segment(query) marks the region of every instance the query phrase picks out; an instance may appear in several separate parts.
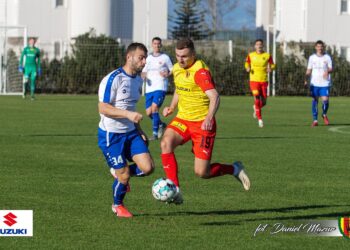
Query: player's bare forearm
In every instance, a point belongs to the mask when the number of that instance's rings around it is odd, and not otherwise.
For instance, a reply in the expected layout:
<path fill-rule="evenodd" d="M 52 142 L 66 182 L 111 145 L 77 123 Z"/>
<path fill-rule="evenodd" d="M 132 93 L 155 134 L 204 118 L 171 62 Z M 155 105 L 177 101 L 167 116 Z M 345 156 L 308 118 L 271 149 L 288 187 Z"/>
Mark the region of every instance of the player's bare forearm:
<path fill-rule="evenodd" d="M 206 117 L 211 120 L 212 120 L 216 113 L 219 107 L 220 103 L 220 98 L 218 93 L 216 89 L 210 89 L 212 90 L 208 90 L 205 92 L 208 97 L 210 102 L 209 105 L 209 109 L 208 113 Z"/>
<path fill-rule="evenodd" d="M 163 112 L 163 116 L 166 117 L 171 114 L 173 113 L 177 106 L 178 102 L 178 95 L 175 90 L 170 106 L 164 107 Z"/>
<path fill-rule="evenodd" d="M 136 112 L 129 111 L 116 108 L 111 105 L 107 103 L 99 102 L 98 106 L 99 112 L 99 113 L 104 115 L 110 118 L 126 118 L 135 123 L 139 123 L 142 119 L 142 115 L 140 113 Z"/>
<path fill-rule="evenodd" d="M 203 130 L 212 130 L 214 123 L 214 117 L 219 107 L 220 102 L 220 98 L 218 93 L 215 88 L 210 90 L 208 90 L 205 92 L 208 97 L 210 102 L 209 104 L 209 108 L 208 113 L 206 117 L 202 123 L 201 128 Z"/>
<path fill-rule="evenodd" d="M 305 74 L 304 85 L 307 85 L 310 79 L 311 74 L 312 70 L 311 69 L 307 69 L 307 70 Z"/>

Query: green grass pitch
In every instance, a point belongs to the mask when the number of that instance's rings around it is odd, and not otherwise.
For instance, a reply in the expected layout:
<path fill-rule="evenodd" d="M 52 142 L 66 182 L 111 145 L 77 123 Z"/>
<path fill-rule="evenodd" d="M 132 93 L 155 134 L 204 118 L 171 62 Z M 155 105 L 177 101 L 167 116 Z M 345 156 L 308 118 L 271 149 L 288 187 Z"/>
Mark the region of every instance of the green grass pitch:
<path fill-rule="evenodd" d="M 34 237 L 0 238 L 0 249 L 306 249 L 349 249 L 350 241 L 340 237 L 312 237 L 307 235 L 286 233 L 274 235 L 263 233 L 252 236 L 259 224 L 273 224 L 277 222 L 294 225 L 304 221 L 327 219 L 336 219 L 340 216 L 350 215 L 349 187 L 350 159 L 350 98 L 331 98 L 329 114 L 331 126 L 326 127 L 321 120 L 319 128 L 311 128 L 311 99 L 304 97 L 281 97 L 269 98 L 268 105 L 263 111 L 265 127 L 260 130 L 252 116 L 252 97 L 222 97 L 221 106 L 217 115 L 218 130 L 212 162 L 230 163 L 236 160 L 242 160 L 252 181 L 251 190 L 247 193 L 233 177 L 227 176 L 206 180 L 196 177 L 193 172 L 193 156 L 190 150 L 190 143 L 177 149 L 176 153 L 180 170 L 180 181 L 185 201 L 182 206 L 170 206 L 156 201 L 151 194 L 151 184 L 158 178 L 164 176 L 160 159 L 159 142 L 151 142 L 150 149 L 156 163 L 156 171 L 149 177 L 131 179 L 131 191 L 124 202 L 135 217 L 131 219 L 119 219 L 111 211 L 112 179 L 102 154 L 97 146 L 97 127 L 99 119 L 96 96 L 38 96 L 36 101 L 24 100 L 19 97 L 0 96 L 0 209 L 34 209 Z M 144 119 L 141 126 L 150 135 L 151 124 L 149 119 Z M 143 98 L 138 109 L 143 110 Z M 170 103 L 170 95 L 165 100 Z"/>

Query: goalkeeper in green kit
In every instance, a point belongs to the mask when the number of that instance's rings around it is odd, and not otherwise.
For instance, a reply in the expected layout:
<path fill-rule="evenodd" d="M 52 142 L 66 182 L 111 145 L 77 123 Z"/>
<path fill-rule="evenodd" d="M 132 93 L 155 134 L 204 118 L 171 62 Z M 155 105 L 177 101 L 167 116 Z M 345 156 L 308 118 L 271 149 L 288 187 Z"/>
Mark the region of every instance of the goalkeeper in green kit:
<path fill-rule="evenodd" d="M 30 38 L 28 42 L 29 42 L 29 46 L 25 47 L 22 52 L 18 69 L 19 71 L 20 72 L 24 74 L 25 81 L 24 88 L 24 93 L 23 98 L 25 98 L 29 77 L 30 79 L 30 87 L 31 99 L 34 100 L 35 86 L 36 77 L 41 75 L 40 58 L 40 50 L 34 46 L 35 44 L 35 40 L 34 38 Z M 25 57 L 25 64 L 23 68 L 23 61 L 25 55 L 26 59 Z"/>

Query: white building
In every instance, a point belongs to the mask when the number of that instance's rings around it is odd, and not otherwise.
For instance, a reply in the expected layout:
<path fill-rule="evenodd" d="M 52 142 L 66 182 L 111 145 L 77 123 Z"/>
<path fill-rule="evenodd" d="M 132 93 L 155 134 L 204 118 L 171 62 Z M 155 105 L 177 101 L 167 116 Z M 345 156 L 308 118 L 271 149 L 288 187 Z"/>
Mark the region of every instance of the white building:
<path fill-rule="evenodd" d="M 268 30 L 268 25 L 276 25 L 277 33 L 277 41 L 284 42 L 294 41 L 311 42 L 318 40 L 323 40 L 327 45 L 336 46 L 342 55 L 347 57 L 350 61 L 350 32 L 347 31 L 350 24 L 350 0 L 256 0 L 256 26 L 259 30 L 264 31 Z"/>
<path fill-rule="evenodd" d="M 119 38 L 126 43 L 133 41 L 142 42 L 149 46 L 151 37 L 158 36 L 162 38 L 167 38 L 167 25 L 168 11 L 167 0 L 0 0 L 0 26 L 16 26 L 21 25 L 27 27 L 29 37 L 38 37 L 38 46 L 51 45 L 55 50 L 54 55 L 62 53 L 65 44 L 68 45 L 72 38 L 84 33 L 88 32 L 91 28 L 95 28 L 97 34 L 103 34 L 117 38 Z"/>

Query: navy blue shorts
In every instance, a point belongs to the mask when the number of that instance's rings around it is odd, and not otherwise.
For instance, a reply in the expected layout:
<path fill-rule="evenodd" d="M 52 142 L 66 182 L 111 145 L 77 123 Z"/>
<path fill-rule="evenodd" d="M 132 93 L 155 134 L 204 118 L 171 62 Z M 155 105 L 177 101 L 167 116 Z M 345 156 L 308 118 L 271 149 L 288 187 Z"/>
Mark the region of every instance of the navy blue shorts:
<path fill-rule="evenodd" d="M 155 91 L 148 93 L 145 94 L 146 100 L 146 109 L 149 108 L 154 102 L 159 108 L 163 104 L 166 94 L 166 92 L 161 90 L 157 90 L 159 91 Z"/>
<path fill-rule="evenodd" d="M 311 85 L 310 88 L 310 92 L 312 97 L 318 97 L 323 96 L 328 97 L 329 95 L 330 87 L 318 87 Z"/>
<path fill-rule="evenodd" d="M 127 133 L 114 133 L 105 131 L 99 128 L 98 131 L 98 145 L 102 151 L 104 156 L 110 168 L 119 169 L 125 167 L 128 161 L 132 161 L 132 157 L 135 155 L 145 153 L 149 153 L 148 147 L 137 130 L 136 129 Z"/>

